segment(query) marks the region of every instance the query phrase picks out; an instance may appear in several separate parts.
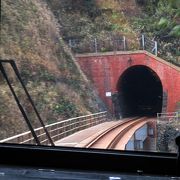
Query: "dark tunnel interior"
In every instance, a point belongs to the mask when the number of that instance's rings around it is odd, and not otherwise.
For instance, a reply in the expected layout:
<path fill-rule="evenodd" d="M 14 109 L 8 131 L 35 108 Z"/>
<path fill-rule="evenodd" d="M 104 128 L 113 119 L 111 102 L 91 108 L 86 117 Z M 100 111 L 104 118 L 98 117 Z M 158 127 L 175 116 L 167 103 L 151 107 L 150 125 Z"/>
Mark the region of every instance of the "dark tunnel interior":
<path fill-rule="evenodd" d="M 117 88 L 118 90 L 118 112 L 122 117 L 137 116 L 153 116 L 157 114 L 155 113 L 161 112 L 162 106 L 162 86 L 161 82 L 159 78 L 155 72 L 149 68 L 141 65 L 142 66 L 135 66 L 131 67 L 124 72 L 120 78 L 118 84 Z"/>

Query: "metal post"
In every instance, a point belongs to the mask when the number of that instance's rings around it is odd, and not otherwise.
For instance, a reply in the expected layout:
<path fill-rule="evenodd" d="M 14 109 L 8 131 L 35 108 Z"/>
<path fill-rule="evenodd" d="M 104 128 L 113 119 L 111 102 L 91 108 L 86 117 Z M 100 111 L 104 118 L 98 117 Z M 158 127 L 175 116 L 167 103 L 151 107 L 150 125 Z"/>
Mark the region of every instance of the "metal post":
<path fill-rule="evenodd" d="M 156 40 L 154 46 L 155 44 L 154 51 L 155 49 L 155 54 L 157 57 L 157 41 Z"/>
<path fill-rule="evenodd" d="M 123 37 L 123 45 L 125 51 L 126 49 L 126 39 L 124 35 Z"/>
<path fill-rule="evenodd" d="M 152 41 L 154 42 L 154 46 L 151 52 L 155 52 L 154 53 L 157 57 L 157 41 Z"/>
<path fill-rule="evenodd" d="M 40 115 L 37 110 L 33 101 L 31 98 L 31 97 L 26 88 L 21 78 L 17 67 L 14 61 L 12 59 L 11 65 L 13 69 L 21 84 L 31 104 L 37 116 L 39 121 L 43 128 L 46 134 L 46 135 L 48 138 L 52 146 L 54 146 L 54 143 L 49 134 L 49 133 L 46 128 L 42 120 Z"/>
<path fill-rule="evenodd" d="M 176 119 L 175 117 L 176 121 L 178 121 L 178 114 L 180 113 L 176 112 L 175 113 Z"/>
<path fill-rule="evenodd" d="M 96 54 L 98 50 L 97 49 L 97 39 L 95 37 L 94 42 L 95 50 Z"/>
<path fill-rule="evenodd" d="M 145 37 L 143 33 L 142 35 L 142 45 L 143 51 L 145 48 Z"/>
<path fill-rule="evenodd" d="M 11 84 L 9 80 L 6 72 L 1 62 L 0 65 L 0 69 L 10 89 L 19 108 L 29 128 L 37 144 L 40 145 L 40 142 L 30 122 L 30 121 L 27 116 L 21 104 L 20 103 L 20 102 Z"/>

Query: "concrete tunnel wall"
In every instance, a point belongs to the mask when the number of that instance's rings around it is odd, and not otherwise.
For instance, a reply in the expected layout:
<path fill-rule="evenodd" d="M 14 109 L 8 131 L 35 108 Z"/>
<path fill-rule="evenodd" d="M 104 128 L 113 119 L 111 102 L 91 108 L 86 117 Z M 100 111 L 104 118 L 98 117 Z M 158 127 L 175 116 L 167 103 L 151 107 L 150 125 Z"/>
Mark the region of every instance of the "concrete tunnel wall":
<path fill-rule="evenodd" d="M 114 52 L 102 53 L 94 54 L 96 53 L 76 55 L 77 62 L 78 62 L 82 70 L 93 83 L 103 101 L 104 101 L 111 111 L 113 112 L 114 110 L 111 97 L 107 97 L 107 92 L 111 92 L 113 94 L 118 92 L 118 84 L 119 80 L 124 72 L 128 69 L 134 66 L 140 65 L 141 66 L 145 66 L 152 70 L 159 78 L 162 85 L 163 94 L 162 105 L 162 112 L 172 112 L 176 110 L 177 104 L 180 100 L 180 68 L 173 65 L 145 51 L 138 51 L 132 52 L 126 51 L 128 52 Z"/>

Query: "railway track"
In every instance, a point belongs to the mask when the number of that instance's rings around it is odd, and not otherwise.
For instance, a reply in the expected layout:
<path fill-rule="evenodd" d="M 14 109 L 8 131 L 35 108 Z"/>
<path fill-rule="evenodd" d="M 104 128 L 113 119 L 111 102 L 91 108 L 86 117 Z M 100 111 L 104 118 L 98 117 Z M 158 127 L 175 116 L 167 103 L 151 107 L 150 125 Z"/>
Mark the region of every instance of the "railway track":
<path fill-rule="evenodd" d="M 112 149 L 117 149 L 124 150 L 125 148 L 125 146 L 133 134 L 132 132 L 133 132 L 142 126 L 150 120 L 146 117 L 136 117 L 134 118 L 128 119 L 113 126 L 100 133 L 92 138 L 91 139 L 90 141 L 85 144 L 84 143 L 84 147 L 89 148 L 95 148 Z"/>

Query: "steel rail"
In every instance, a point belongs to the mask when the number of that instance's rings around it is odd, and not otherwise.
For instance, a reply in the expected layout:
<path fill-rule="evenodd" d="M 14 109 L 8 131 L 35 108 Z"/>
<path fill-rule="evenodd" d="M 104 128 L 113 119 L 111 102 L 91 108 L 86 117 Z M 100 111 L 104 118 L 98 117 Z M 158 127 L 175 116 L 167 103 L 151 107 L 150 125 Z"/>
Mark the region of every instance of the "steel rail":
<path fill-rule="evenodd" d="M 129 132 L 129 130 L 133 128 L 135 126 L 144 121 L 146 122 L 147 120 L 147 118 L 141 118 L 143 119 L 139 119 L 134 122 L 128 126 L 124 128 L 121 132 L 120 131 L 118 135 L 117 133 L 117 135 L 110 143 L 107 148 L 108 149 L 115 149 L 117 145 L 124 135 Z"/>
<path fill-rule="evenodd" d="M 120 127 L 121 126 L 133 121 L 134 120 L 138 119 L 140 117 L 133 117 L 135 118 L 131 118 L 122 122 L 119 123 L 107 129 L 98 135 L 85 145 L 86 148 L 91 148 L 96 142 L 97 144 L 97 140 L 98 141 L 110 132 L 111 132 Z"/>
<path fill-rule="evenodd" d="M 109 128 L 98 135 L 85 145 L 84 147 L 89 148 L 96 148 L 97 144 L 101 141 L 109 136 L 113 140 L 109 140 L 111 141 L 107 143 L 107 145 L 100 147 L 102 148 L 111 149 L 115 149 L 116 145 L 118 144 L 120 139 L 124 137 L 124 136 L 130 129 L 143 122 L 147 122 L 148 118 L 147 117 L 143 117 L 139 118 L 140 117 L 134 117 L 136 118 L 129 119 L 124 122 L 121 122 Z M 117 131 L 119 129 L 123 128 L 123 126 L 127 126 L 125 127 L 116 134 L 115 134 L 114 138 L 112 135 L 113 131 Z"/>

